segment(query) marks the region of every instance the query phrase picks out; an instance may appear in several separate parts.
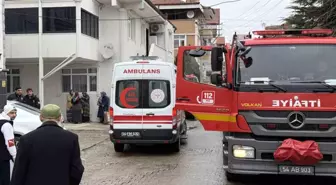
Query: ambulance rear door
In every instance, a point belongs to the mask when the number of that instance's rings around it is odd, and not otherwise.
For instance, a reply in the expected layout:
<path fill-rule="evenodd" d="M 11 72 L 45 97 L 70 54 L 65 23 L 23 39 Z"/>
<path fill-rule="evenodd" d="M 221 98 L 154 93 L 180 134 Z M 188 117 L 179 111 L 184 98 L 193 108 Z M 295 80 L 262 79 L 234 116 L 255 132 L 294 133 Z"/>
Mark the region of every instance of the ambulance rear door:
<path fill-rule="evenodd" d="M 147 135 L 148 139 L 170 139 L 173 126 L 172 119 L 173 121 L 173 109 L 175 105 L 175 87 L 173 87 L 175 79 L 174 80 L 175 73 L 173 65 L 163 62 L 150 62 L 143 65 L 144 70 L 143 77 L 142 89 L 143 121 L 143 127 L 144 131 L 148 133 Z"/>
<path fill-rule="evenodd" d="M 121 133 L 121 135 L 125 134 L 130 137 L 135 138 L 141 138 L 142 134 L 143 108 L 141 100 L 142 84 L 143 75 L 142 73 L 143 69 L 143 65 L 141 63 L 131 62 L 125 62 L 116 64 L 114 71 L 113 86 L 112 92 L 114 92 L 113 99 L 113 128 L 125 131 L 125 133 Z"/>

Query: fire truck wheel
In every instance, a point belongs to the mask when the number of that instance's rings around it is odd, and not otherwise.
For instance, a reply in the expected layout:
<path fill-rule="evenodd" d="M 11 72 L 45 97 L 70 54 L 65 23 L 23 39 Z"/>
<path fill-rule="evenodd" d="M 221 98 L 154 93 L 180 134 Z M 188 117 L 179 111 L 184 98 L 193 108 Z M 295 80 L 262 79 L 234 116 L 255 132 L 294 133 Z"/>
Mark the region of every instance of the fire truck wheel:
<path fill-rule="evenodd" d="M 115 143 L 114 146 L 115 153 L 116 152 L 120 153 L 118 152 L 123 152 L 124 150 L 124 144 L 119 144 Z"/>
<path fill-rule="evenodd" d="M 174 152 L 179 152 L 180 150 L 181 143 L 181 139 L 179 137 L 178 139 L 174 144 L 173 142 L 172 146 Z"/>
<path fill-rule="evenodd" d="M 234 174 L 227 171 L 225 171 L 226 180 L 229 182 L 238 182 L 240 177 L 238 174 Z"/>

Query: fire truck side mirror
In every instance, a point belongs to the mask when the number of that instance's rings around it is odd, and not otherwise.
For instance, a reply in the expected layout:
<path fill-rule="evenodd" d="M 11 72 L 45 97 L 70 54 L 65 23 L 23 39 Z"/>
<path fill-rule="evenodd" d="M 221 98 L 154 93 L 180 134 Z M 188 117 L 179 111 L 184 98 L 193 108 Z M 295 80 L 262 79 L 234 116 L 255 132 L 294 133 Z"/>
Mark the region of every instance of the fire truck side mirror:
<path fill-rule="evenodd" d="M 220 86 L 222 83 L 222 79 L 220 74 L 216 73 L 213 74 L 212 73 L 210 79 L 211 77 L 211 84 L 213 84 L 217 86 Z"/>
<path fill-rule="evenodd" d="M 220 47 L 214 47 L 213 49 L 212 47 L 211 56 L 211 65 L 212 71 L 221 71 L 222 69 L 224 57 L 224 49 Z"/>

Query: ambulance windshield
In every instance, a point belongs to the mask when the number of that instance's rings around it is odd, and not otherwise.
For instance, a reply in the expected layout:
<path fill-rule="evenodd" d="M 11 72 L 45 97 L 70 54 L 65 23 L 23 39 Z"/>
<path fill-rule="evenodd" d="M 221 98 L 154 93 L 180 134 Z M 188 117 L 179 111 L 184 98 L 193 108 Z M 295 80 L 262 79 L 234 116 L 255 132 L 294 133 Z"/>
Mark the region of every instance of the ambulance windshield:
<path fill-rule="evenodd" d="M 122 108 L 147 108 L 151 109 L 156 108 L 163 108 L 168 106 L 171 102 L 170 82 L 166 80 L 138 80 L 125 80 L 117 81 L 117 84 L 115 100 L 117 105 Z"/>
<path fill-rule="evenodd" d="M 267 79 L 270 81 L 277 82 L 277 84 L 281 84 L 281 82 L 292 81 L 335 81 L 336 79 L 336 56 L 335 58 L 336 45 L 306 44 L 300 44 L 296 45 L 276 45 L 252 46 L 252 50 L 243 58 L 242 57 L 238 59 L 238 65 L 237 69 L 238 77 L 237 82 L 248 84 L 247 82 L 251 82 L 251 79 Z M 253 62 L 247 69 L 244 63 L 244 59 L 248 58 L 251 57 Z"/>

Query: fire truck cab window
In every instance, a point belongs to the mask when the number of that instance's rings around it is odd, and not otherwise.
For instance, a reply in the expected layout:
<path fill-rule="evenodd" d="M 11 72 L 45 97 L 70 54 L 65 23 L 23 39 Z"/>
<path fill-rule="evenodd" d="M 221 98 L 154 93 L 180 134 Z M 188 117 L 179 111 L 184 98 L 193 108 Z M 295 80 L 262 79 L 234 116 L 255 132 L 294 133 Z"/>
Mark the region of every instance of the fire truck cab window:
<path fill-rule="evenodd" d="M 278 83 L 287 83 L 294 80 L 307 81 L 315 81 L 336 80 L 336 66 L 334 54 L 336 50 L 336 45 L 315 44 L 296 45 L 278 45 L 256 46 L 252 46 L 252 50 L 246 55 L 246 58 L 251 57 L 253 60 L 253 65 L 247 68 L 243 64 L 243 60 L 238 57 L 238 64 L 237 69 L 239 81 L 243 83 L 249 81 L 253 78 L 267 78 Z"/>
<path fill-rule="evenodd" d="M 194 57 L 189 55 L 189 51 L 185 51 L 184 54 L 183 59 L 183 63 L 184 79 L 193 82 L 199 83 L 212 85 L 211 82 L 210 76 L 212 71 L 211 68 L 211 51 L 206 51 L 205 55 L 201 57 Z M 223 75 L 227 73 L 224 66 L 223 69 Z M 225 65 L 225 60 L 224 63 Z"/>

